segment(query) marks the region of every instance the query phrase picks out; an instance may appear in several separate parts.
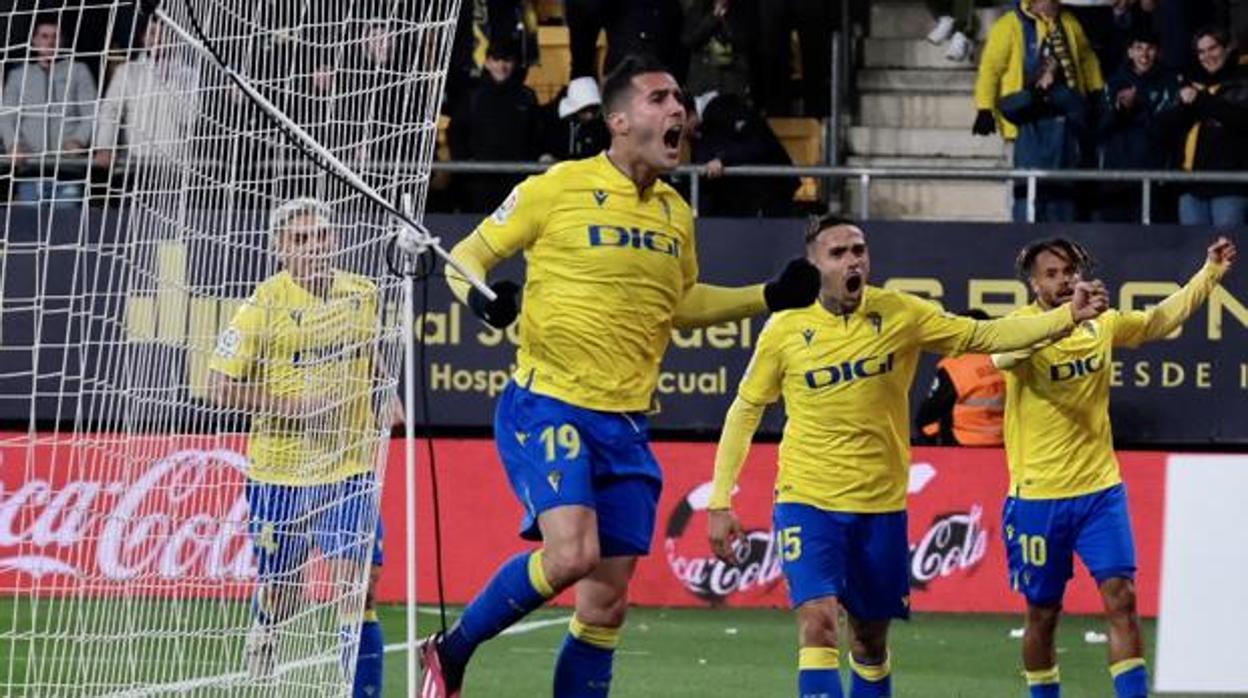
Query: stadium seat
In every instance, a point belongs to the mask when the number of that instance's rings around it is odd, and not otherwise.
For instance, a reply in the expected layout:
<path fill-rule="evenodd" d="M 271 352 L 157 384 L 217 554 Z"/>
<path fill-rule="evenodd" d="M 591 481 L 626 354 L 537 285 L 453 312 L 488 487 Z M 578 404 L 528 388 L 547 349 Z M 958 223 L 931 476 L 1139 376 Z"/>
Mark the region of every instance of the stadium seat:
<path fill-rule="evenodd" d="M 540 103 L 549 103 L 570 80 L 571 58 L 569 35 L 566 26 L 540 26 L 538 30 L 540 61 L 529 68 L 526 83 L 536 94 Z M 605 57 L 605 36 L 601 32 L 597 43 L 599 71 Z"/>
<path fill-rule="evenodd" d="M 825 163 L 824 152 L 824 127 L 822 121 L 814 118 L 794 117 L 771 117 L 769 121 L 770 126 L 786 149 L 795 165 L 819 165 Z M 819 181 L 815 178 L 803 176 L 801 186 L 794 196 L 795 201 L 804 202 L 817 201 L 819 196 Z"/>

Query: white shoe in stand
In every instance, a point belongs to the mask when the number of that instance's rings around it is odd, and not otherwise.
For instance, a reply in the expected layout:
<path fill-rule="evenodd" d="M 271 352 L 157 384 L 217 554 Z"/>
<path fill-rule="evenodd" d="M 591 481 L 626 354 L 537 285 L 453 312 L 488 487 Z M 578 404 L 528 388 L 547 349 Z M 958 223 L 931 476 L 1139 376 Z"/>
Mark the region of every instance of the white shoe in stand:
<path fill-rule="evenodd" d="M 943 16 L 939 17 L 936 24 L 926 37 L 927 41 L 933 44 L 938 45 L 942 44 L 950 38 L 953 33 L 955 22 L 953 16 Z"/>
<path fill-rule="evenodd" d="M 964 33 L 960 32 L 954 33 L 947 46 L 945 53 L 945 58 L 951 61 L 961 62 L 969 59 L 971 54 L 973 45 Z"/>

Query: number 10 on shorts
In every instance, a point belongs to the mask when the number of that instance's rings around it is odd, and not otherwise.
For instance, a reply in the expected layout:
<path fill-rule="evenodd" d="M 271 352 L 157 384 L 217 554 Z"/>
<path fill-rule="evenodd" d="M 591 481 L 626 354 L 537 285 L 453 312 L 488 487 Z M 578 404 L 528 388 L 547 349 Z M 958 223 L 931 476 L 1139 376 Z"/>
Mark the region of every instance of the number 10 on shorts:
<path fill-rule="evenodd" d="M 1028 535 L 1024 534 L 1018 536 L 1018 544 L 1020 548 L 1023 562 L 1031 566 L 1040 567 L 1044 566 L 1047 561 L 1047 544 L 1044 537 L 1037 535 Z"/>

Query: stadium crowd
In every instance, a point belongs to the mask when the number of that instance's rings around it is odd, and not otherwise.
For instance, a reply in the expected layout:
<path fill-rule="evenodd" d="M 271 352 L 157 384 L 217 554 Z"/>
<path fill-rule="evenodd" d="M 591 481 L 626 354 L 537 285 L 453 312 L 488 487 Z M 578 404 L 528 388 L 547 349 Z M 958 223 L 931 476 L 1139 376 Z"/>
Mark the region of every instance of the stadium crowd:
<path fill-rule="evenodd" d="M 794 161 L 768 122 L 774 116 L 829 117 L 831 38 L 841 19 L 835 3 L 818 0 L 670 0 L 543 2 L 536 0 L 477 0 L 464 3 L 456 33 L 443 108 L 444 156 L 456 161 L 547 162 L 593 156 L 607 143 L 598 80 L 627 54 L 642 52 L 659 57 L 686 89 L 690 116 L 685 159 L 705 167 L 698 206 L 704 215 L 795 215 L 799 179 L 721 177 L 726 165 L 789 165 Z M 1248 1 L 1236 0 L 930 0 L 934 21 L 927 41 L 946 46 L 945 57 L 958 62 L 977 56 L 973 134 L 1003 136 L 1018 168 L 1131 170 L 1244 171 L 1248 160 L 1248 60 L 1237 51 L 1248 39 Z M 200 120 L 245 131 L 227 100 L 171 96 L 178 85 L 198 85 L 203 76 L 178 53 L 163 50 L 160 26 L 108 32 L 107 21 L 61 22 L 72 13 L 9 16 L 9 46 L 23 46 L 5 56 L 0 143 L 8 159 L 0 183 L 14 204 L 48 203 L 75 207 L 122 183 L 109 167 L 120 153 L 141 162 L 168 144 L 183 143 L 201 111 L 222 111 Z M 402 95 L 381 93 L 369 108 L 373 124 L 344 124 L 320 113 L 329 94 L 362 94 L 368 68 L 390 61 L 395 50 L 379 36 L 360 55 L 268 82 L 287 99 L 281 105 L 320 129 L 319 138 L 362 167 L 387 149 L 376 146 L 408 121 Z M 1034 216 L 1041 221 L 1139 221 L 1139 183 L 1040 183 Z M 1195 183 L 1153 187 L 1153 219 L 1232 226 L 1248 222 L 1248 198 L 1243 184 Z M 516 174 L 461 174 L 434 178 L 429 210 L 479 212 L 491 210 L 521 178 Z M 543 55 L 538 26 L 551 22 L 567 25 L 569 81 L 544 104 L 525 80 L 530 71 L 566 57 Z M 861 32 L 870 19 L 867 3 L 850 3 L 850 34 Z M 209 138 L 196 138 L 201 146 L 174 158 L 221 157 Z M 1025 220 L 1026 184 L 1016 184 L 1015 219 Z M 996 7 L 996 22 L 981 28 L 983 6 Z M 236 161 L 260 162 L 273 154 L 260 150 Z M 74 60 L 68 46 L 89 60 Z M 277 51 L 267 66 L 282 64 Z"/>

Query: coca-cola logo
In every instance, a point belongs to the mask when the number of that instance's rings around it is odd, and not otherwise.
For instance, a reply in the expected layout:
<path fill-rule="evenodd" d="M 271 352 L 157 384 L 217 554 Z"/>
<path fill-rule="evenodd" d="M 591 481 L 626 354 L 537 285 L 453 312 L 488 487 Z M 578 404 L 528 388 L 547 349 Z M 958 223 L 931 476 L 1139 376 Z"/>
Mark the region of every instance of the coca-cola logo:
<path fill-rule="evenodd" d="M 724 562 L 711 553 L 703 535 L 696 543 L 691 541 L 690 528 L 695 519 L 703 519 L 710 493 L 710 483 L 705 483 L 691 490 L 675 507 L 668 519 L 664 547 L 669 568 L 685 589 L 709 603 L 719 603 L 732 594 L 754 591 L 766 591 L 779 582 L 782 576 L 779 548 L 771 530 L 747 530 L 735 547 L 735 559 L 732 563 Z"/>
<path fill-rule="evenodd" d="M 912 587 L 921 589 L 936 579 L 972 569 L 982 561 L 987 551 L 988 535 L 982 524 L 982 506 L 976 502 L 968 512 L 958 512 L 946 513 L 936 516 L 918 542 L 911 546 L 910 557 L 910 574 Z"/>
<path fill-rule="evenodd" d="M 248 509 L 242 486 L 247 458 L 230 449 L 185 449 L 163 456 L 145 468 L 135 464 L 99 463 L 81 469 L 92 474 L 54 486 L 50 480 L 34 477 L 12 486 L 0 480 L 0 572 L 19 572 L 35 577 L 54 575 L 118 582 L 136 579 L 169 580 L 193 578 L 221 581 L 253 579 L 256 570 L 247 534 Z M 50 447 L 36 455 L 53 459 L 55 447 Z"/>

